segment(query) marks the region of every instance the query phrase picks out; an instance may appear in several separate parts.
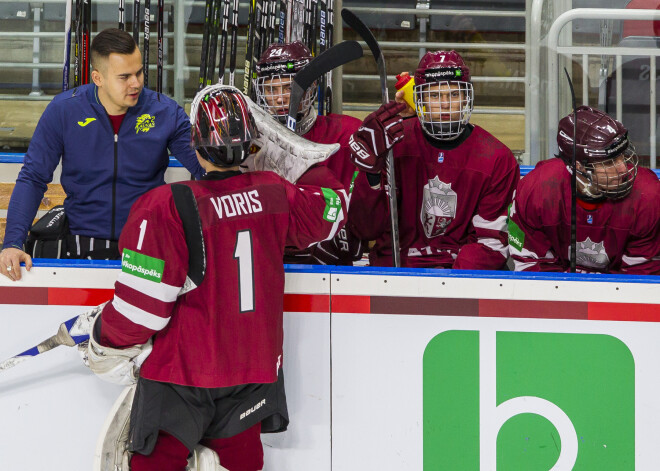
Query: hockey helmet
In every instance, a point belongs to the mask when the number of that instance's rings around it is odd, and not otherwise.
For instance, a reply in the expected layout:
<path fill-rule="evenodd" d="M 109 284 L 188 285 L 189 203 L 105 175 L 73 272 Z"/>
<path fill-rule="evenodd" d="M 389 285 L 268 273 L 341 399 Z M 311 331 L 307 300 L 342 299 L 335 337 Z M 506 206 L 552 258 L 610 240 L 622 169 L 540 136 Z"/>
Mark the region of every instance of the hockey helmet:
<path fill-rule="evenodd" d="M 414 75 L 415 86 L 414 92 L 417 115 L 425 132 L 431 136 L 441 140 L 452 140 L 457 138 L 468 124 L 473 109 L 474 95 L 470 72 L 462 57 L 455 50 L 445 51 L 428 52 L 422 57 Z"/>
<path fill-rule="evenodd" d="M 231 86 L 217 85 L 211 85 L 198 92 L 193 101 L 190 114 L 191 130 L 191 146 L 206 160 L 218 166 L 225 167 L 237 166 L 247 158 L 252 139 L 256 137 L 258 132 L 244 96 L 239 90 Z"/>
<path fill-rule="evenodd" d="M 637 174 L 638 158 L 628 137 L 628 130 L 619 122 L 598 109 L 587 106 L 579 106 L 577 110 L 559 121 L 557 140 L 560 157 L 567 163 L 572 162 L 574 135 L 575 117 L 577 113 L 576 162 L 580 164 L 577 169 L 578 187 L 582 198 L 591 201 L 598 201 L 605 198 L 618 199 L 627 196 L 630 192 Z"/>
<path fill-rule="evenodd" d="M 290 88 L 294 75 L 309 63 L 313 57 L 308 48 L 300 40 L 286 44 L 274 43 L 267 48 L 255 66 L 256 77 L 253 82 L 257 100 L 257 104 L 282 123 L 286 125 L 290 95 Z M 317 88 L 316 84 L 312 84 L 303 96 L 297 118 L 301 125 L 305 118 L 309 116 L 316 96 Z M 308 130 L 310 126 L 302 126 L 301 131 L 305 128 Z"/>

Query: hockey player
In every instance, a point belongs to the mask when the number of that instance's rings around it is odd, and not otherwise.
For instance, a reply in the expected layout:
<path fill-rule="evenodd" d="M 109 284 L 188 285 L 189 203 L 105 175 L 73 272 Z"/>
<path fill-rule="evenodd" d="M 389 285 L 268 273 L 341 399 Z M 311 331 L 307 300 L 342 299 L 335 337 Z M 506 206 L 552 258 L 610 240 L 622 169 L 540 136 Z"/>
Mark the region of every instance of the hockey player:
<path fill-rule="evenodd" d="M 323 185 L 332 175 L 341 182 L 349 193 L 354 179 L 357 174 L 355 168 L 350 159 L 348 144 L 349 136 L 359 128 L 360 120 L 349 116 L 334 114 L 319 116 L 314 106 L 317 86 L 313 84 L 306 92 L 301 103 L 297 118 L 298 122 L 296 133 L 315 143 L 328 144 L 339 143 L 341 147 L 338 152 L 303 175 L 299 183 L 304 184 Z M 289 103 L 292 79 L 296 73 L 311 61 L 312 55 L 308 48 L 300 41 L 284 44 L 274 43 L 265 50 L 255 68 L 257 74 L 253 85 L 256 92 L 257 104 L 285 125 L 289 109 Z M 285 263 L 296 263 L 350 265 L 361 258 L 363 251 L 363 242 L 344 229 L 340 230 L 335 239 L 319 244 L 312 249 L 303 251 L 287 250 L 285 257 Z"/>
<path fill-rule="evenodd" d="M 638 167 L 638 159 L 628 138 L 627 129 L 619 122 L 597 109 L 581 105 L 576 111 L 577 117 L 576 164 L 577 170 L 577 234 L 576 263 L 578 272 L 651 274 L 660 275 L 660 183 L 652 171 Z M 570 263 L 571 217 L 571 160 L 573 152 L 575 114 L 571 113 L 559 122 L 557 138 L 559 153 L 558 157 L 539 162 L 535 168 L 520 181 L 510 212 L 509 231 L 509 243 L 516 270 L 537 271 L 568 271 Z"/>
<path fill-rule="evenodd" d="M 123 267 L 115 286 L 115 295 L 95 321 L 88 351 L 90 367 L 99 375 L 121 382 L 121 375 L 130 377 L 136 373 L 132 365 L 142 362 L 130 419 L 129 450 L 133 452 L 131 470 L 184 471 L 188 454 L 199 442 L 218 453 L 221 465 L 231 471 L 255 471 L 263 468 L 263 455 L 260 432 L 285 430 L 288 422 L 284 397 L 282 366 L 284 273 L 282 259 L 285 245 L 303 248 L 321 240 L 332 238 L 343 223 L 346 198 L 344 189 L 294 185 L 272 172 L 241 172 L 238 165 L 244 160 L 257 131 L 245 97 L 234 87 L 215 85 L 199 91 L 191 107 L 192 143 L 206 172 L 202 180 L 162 186 L 145 194 L 134 204 L 119 241 Z M 146 361 L 142 346 L 154 342 Z M 262 150 L 272 150 L 262 136 Z M 267 124 L 279 126 L 266 115 Z"/>
<path fill-rule="evenodd" d="M 356 181 L 353 199 L 362 203 L 350 209 L 348 226 L 359 237 L 377 241 L 370 254 L 371 265 L 390 266 L 392 258 L 386 188 L 380 174 L 387 151 L 399 138 L 403 140 L 394 147 L 401 255 L 401 266 L 431 268 L 480 269 L 491 270 L 503 268 L 508 257 L 506 212 L 519 178 L 519 167 L 511 151 L 485 130 L 469 123 L 474 96 L 469 69 L 459 54 L 454 51 L 427 52 L 422 58 L 414 75 L 414 96 L 417 118 L 404 119 L 402 130 L 398 131 L 396 114 L 402 111 L 403 105 L 386 107 L 368 116 L 360 129 L 351 137 L 352 156 L 357 167 L 363 171 Z M 409 105 L 403 114 L 414 115 L 414 111 Z M 402 90 L 397 95 L 397 102 L 404 103 Z"/>

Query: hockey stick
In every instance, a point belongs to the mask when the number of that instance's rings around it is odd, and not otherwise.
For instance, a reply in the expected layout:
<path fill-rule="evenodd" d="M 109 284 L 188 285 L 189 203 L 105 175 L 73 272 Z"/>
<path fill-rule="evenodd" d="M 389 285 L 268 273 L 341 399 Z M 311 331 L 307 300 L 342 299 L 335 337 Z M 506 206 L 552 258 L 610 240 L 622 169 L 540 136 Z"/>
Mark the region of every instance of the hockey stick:
<path fill-rule="evenodd" d="M 304 94 L 309 87 L 324 74 L 340 66 L 357 59 L 363 56 L 363 51 L 361 46 L 355 41 L 344 41 L 329 49 L 312 60 L 295 75 L 291 84 L 291 88 L 287 123 L 287 127 L 293 131 L 295 131 L 297 123 L 297 113 Z"/>
<path fill-rule="evenodd" d="M 310 41 L 309 48 L 315 58 L 317 54 L 317 49 L 316 45 L 317 43 L 316 38 L 317 20 L 318 0 L 312 0 L 311 8 L 310 25 Z"/>
<path fill-rule="evenodd" d="M 122 30 L 123 32 L 125 29 L 125 0 L 119 0 L 118 13 L 119 13 L 118 24 L 118 29 Z"/>
<path fill-rule="evenodd" d="M 221 84 L 224 84 L 224 80 L 226 63 L 227 49 L 228 29 L 229 18 L 230 0 L 223 0 L 222 32 L 220 50 L 220 57 L 218 70 L 219 78 L 218 82 Z"/>
<path fill-rule="evenodd" d="M 362 37 L 369 47 L 376 61 L 380 77 L 382 98 L 382 103 L 385 104 L 389 102 L 386 67 L 384 57 L 381 49 L 377 41 L 369 29 L 356 15 L 346 8 L 342 8 L 341 15 L 344 21 L 356 32 Z M 389 202 L 392 244 L 393 260 L 393 267 L 401 267 L 400 256 L 399 234 L 398 221 L 398 208 L 396 196 L 396 185 L 393 152 L 390 148 L 387 157 L 386 165 L 389 188 L 388 198 Z"/>
<path fill-rule="evenodd" d="M 305 12 L 305 0 L 294 0 L 290 2 L 291 10 L 288 14 L 289 21 L 286 42 L 291 43 L 298 40 L 304 42 Z"/>
<path fill-rule="evenodd" d="M 145 0 L 144 5 L 144 43 L 143 66 L 144 88 L 148 88 L 149 70 L 149 58 L 150 36 L 150 0 Z"/>
<path fill-rule="evenodd" d="M 139 47 L 139 29 L 140 19 L 139 21 L 140 15 L 140 0 L 134 0 L 133 5 L 133 38 L 137 46 Z"/>
<path fill-rule="evenodd" d="M 163 33 L 164 11 L 164 0 L 157 0 L 158 15 L 157 20 L 157 48 L 158 46 L 157 55 L 157 92 L 162 94 L 163 82 Z"/>
<path fill-rule="evenodd" d="M 307 48 L 311 50 L 311 7 L 312 0 L 304 0 L 303 35 L 302 41 L 307 47 Z"/>
<path fill-rule="evenodd" d="M 63 70 L 62 91 L 68 90 L 69 86 L 70 59 L 71 39 L 72 15 L 72 0 L 67 0 L 65 18 L 65 32 L 64 51 Z"/>
<path fill-rule="evenodd" d="M 205 9 L 205 19 L 203 32 L 201 49 L 200 70 L 198 91 L 205 87 L 206 81 L 207 65 L 207 61 L 209 45 L 209 37 L 211 28 L 213 5 L 213 0 L 206 0 Z"/>
<path fill-rule="evenodd" d="M 250 87 L 252 68 L 252 64 L 251 59 L 253 55 L 253 51 L 255 40 L 256 28 L 256 0 L 249 0 L 249 19 L 247 33 L 247 42 L 244 69 L 244 73 L 243 92 L 246 96 L 250 95 Z"/>
<path fill-rule="evenodd" d="M 268 25 L 268 34 L 266 43 L 266 48 L 274 43 L 275 33 L 275 23 L 277 3 L 276 0 L 269 0 Z"/>
<path fill-rule="evenodd" d="M 279 24 L 279 28 L 278 43 L 282 44 L 285 43 L 286 39 L 287 17 L 288 13 L 287 3 L 288 4 L 287 0 L 280 0 Z"/>
<path fill-rule="evenodd" d="M 57 333 L 33 347 L 0 363 L 0 372 L 7 370 L 28 359 L 50 350 L 61 345 L 74 346 L 79 344 L 89 339 L 92 321 L 102 310 L 106 303 L 103 303 L 85 312 L 62 323 L 59 327 Z"/>
<path fill-rule="evenodd" d="M 326 36 L 327 48 L 333 47 L 334 41 L 333 33 L 334 23 L 334 13 L 333 9 L 334 5 L 334 0 L 327 0 L 327 13 Z M 325 114 L 330 114 L 332 111 L 332 71 L 329 71 L 325 78 L 325 89 L 324 93 L 325 105 Z"/>
<path fill-rule="evenodd" d="M 235 73 L 236 67 L 237 45 L 238 37 L 237 39 L 238 25 L 238 16 L 239 0 L 233 0 L 232 14 L 231 27 L 231 43 L 230 64 L 229 85 L 235 86 Z"/>
<path fill-rule="evenodd" d="M 573 84 L 566 68 L 564 68 L 565 73 L 568 81 L 571 93 L 574 119 L 573 151 L 571 161 L 571 219 L 570 250 L 570 273 L 576 273 L 576 255 L 577 245 L 576 240 L 577 222 L 577 183 L 576 152 L 577 130 L 577 112 L 576 99 Z"/>
<path fill-rule="evenodd" d="M 81 60 L 82 64 L 81 83 L 84 84 L 89 84 L 89 71 L 90 62 L 89 53 L 90 41 L 91 19 L 91 0 L 83 0 L 82 17 L 83 15 L 82 38 L 82 49 Z"/>
<path fill-rule="evenodd" d="M 210 85 L 214 83 L 215 67 L 216 60 L 218 39 L 221 8 L 221 4 L 222 0 L 214 0 L 212 10 L 212 21 L 210 33 L 210 40 L 207 69 L 205 73 L 206 79 L 205 85 Z"/>
<path fill-rule="evenodd" d="M 268 24 L 268 0 L 259 0 L 258 4 L 261 4 L 261 13 L 259 30 L 260 32 L 259 36 L 260 40 L 259 46 L 256 51 L 255 54 L 257 61 L 254 63 L 258 62 L 258 61 L 267 46 Z"/>
<path fill-rule="evenodd" d="M 76 0 L 76 24 L 75 33 L 74 56 L 74 87 L 81 85 L 81 68 L 82 34 L 82 10 L 83 0 Z"/>
<path fill-rule="evenodd" d="M 327 34 L 326 29 L 328 9 L 328 0 L 321 0 L 319 20 L 319 52 L 322 54 L 327 48 Z M 319 80 L 318 91 L 318 114 L 323 116 L 324 112 L 325 98 L 324 100 L 327 78 L 325 75 Z"/>

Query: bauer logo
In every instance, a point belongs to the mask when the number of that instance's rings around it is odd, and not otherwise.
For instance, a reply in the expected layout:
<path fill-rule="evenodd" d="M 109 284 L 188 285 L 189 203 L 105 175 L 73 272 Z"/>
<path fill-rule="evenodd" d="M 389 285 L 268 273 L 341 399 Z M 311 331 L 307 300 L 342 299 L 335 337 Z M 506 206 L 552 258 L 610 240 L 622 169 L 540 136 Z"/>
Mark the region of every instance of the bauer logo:
<path fill-rule="evenodd" d="M 126 273 L 152 281 L 159 283 L 161 283 L 164 269 L 164 260 L 159 259 L 126 249 L 124 249 L 122 255 L 122 271 Z"/>
<path fill-rule="evenodd" d="M 423 360 L 423 457 L 425 471 L 445 470 L 478 471 L 485 469 L 500 470 L 528 470 L 585 471 L 602 470 L 633 471 L 635 467 L 635 412 L 634 359 L 628 347 L 620 340 L 609 335 L 478 331 L 448 331 L 435 336 L 426 347 Z"/>

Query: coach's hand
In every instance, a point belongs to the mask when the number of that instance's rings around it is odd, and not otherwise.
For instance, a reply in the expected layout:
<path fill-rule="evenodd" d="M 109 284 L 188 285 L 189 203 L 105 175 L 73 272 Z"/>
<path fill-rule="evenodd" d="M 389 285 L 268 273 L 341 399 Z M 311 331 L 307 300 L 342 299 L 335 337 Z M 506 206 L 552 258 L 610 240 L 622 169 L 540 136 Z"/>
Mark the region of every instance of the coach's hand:
<path fill-rule="evenodd" d="M 32 266 L 32 259 L 25 251 L 12 247 L 4 248 L 0 253 L 0 274 L 7 277 L 13 281 L 17 281 L 21 279 L 21 270 L 20 263 L 24 261 L 26 270 L 29 271 Z"/>

